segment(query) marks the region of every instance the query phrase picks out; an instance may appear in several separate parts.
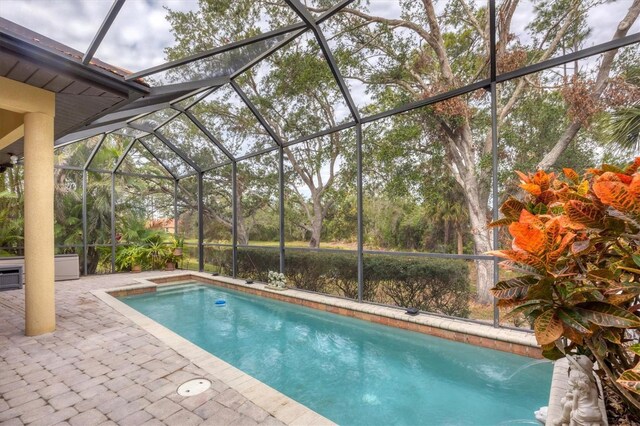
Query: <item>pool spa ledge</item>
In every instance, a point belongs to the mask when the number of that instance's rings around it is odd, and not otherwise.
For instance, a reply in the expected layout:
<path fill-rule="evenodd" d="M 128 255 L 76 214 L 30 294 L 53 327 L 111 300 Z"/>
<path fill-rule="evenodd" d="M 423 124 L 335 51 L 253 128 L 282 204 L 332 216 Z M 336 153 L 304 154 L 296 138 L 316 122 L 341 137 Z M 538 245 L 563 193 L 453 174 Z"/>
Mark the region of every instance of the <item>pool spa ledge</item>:
<path fill-rule="evenodd" d="M 109 289 L 91 291 L 95 296 L 210 374 L 221 380 L 285 424 L 298 425 L 312 424 L 316 425 L 335 424 L 317 413 L 220 359 L 117 299 L 126 296 L 155 292 L 158 286 L 171 285 L 196 281 L 205 284 L 210 284 L 247 293 L 372 322 L 470 344 L 535 358 L 542 358 L 540 349 L 532 333 L 511 329 L 501 329 L 488 325 L 422 313 L 416 316 L 407 315 L 402 309 L 359 302 L 346 299 L 292 289 L 277 291 L 267 289 L 263 283 L 248 284 L 242 280 L 196 272 L 187 272 L 177 275 L 161 275 L 144 279 L 137 279 L 137 284 Z"/>

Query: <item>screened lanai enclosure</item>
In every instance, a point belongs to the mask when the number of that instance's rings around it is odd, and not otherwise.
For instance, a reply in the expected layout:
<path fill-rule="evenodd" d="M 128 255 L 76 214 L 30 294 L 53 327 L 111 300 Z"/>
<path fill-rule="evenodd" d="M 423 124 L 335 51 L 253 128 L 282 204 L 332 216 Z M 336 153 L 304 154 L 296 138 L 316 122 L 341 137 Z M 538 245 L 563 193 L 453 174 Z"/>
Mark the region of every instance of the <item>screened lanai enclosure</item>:
<path fill-rule="evenodd" d="M 56 240 L 58 252 L 79 254 L 82 274 L 113 273 L 128 269 L 119 260 L 127 247 L 140 243 L 146 231 L 162 232 L 166 244 L 184 244 L 180 267 L 266 282 L 268 271 L 283 271 L 290 286 L 362 301 L 406 307 L 506 326 L 529 326 L 515 318 L 503 319 L 488 290 L 499 278 L 498 260 L 486 252 L 510 245 L 509 235 L 486 225 L 501 216 L 496 206 L 520 190 L 516 171 L 557 170 L 567 167 L 582 171 L 601 162 L 623 164 L 638 153 L 638 132 L 621 124 L 640 109 L 640 0 L 561 0 L 341 1 L 319 0 L 143 2 L 118 0 L 100 6 L 81 5 L 81 11 L 95 27 L 83 44 L 71 45 L 88 64 L 93 55 L 110 64 L 124 67 L 122 81 L 139 83 L 144 90 L 56 140 Z M 4 253 L 20 253 L 20 241 L 2 240 Z M 14 7 L 13 15 L 0 15 L 24 26 L 29 18 Z M 4 174 L 4 191 L 14 192 L 8 180 L 20 171 L 18 166 Z M 6 215 L 19 225 L 19 212 Z"/>

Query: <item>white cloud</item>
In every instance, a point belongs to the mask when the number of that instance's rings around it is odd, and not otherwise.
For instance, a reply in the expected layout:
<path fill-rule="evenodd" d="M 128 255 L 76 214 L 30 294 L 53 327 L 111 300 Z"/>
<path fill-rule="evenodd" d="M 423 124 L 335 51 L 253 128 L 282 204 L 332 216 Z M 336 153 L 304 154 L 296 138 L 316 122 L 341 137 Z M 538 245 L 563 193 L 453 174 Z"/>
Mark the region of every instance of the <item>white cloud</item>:
<path fill-rule="evenodd" d="M 111 6 L 111 0 L 72 1 L 66 0 L 0 0 L 0 16 L 82 52 L 86 51 L 102 21 Z"/>
<path fill-rule="evenodd" d="M 113 65 L 136 71 L 163 63 L 165 59 L 163 49 L 174 44 L 169 24 L 165 18 L 166 12 L 163 6 L 167 6 L 171 9 L 184 11 L 196 9 L 198 5 L 197 0 L 127 0 L 96 54 L 97 58 Z M 0 0 L 0 16 L 71 47 L 82 52 L 86 50 L 111 6 L 113 0 Z M 617 25 L 631 4 L 633 0 L 616 0 L 596 7 L 589 13 L 588 20 L 592 33 L 587 41 L 587 46 L 604 42 L 610 39 Z M 532 21 L 533 0 L 526 0 L 521 2 L 512 22 L 512 32 L 516 33 L 524 44 L 531 41 L 523 28 Z M 371 0 L 370 9 L 372 13 L 395 18 L 400 16 L 399 0 Z M 640 20 L 633 25 L 630 33 L 640 32 Z M 437 0 L 436 5 L 437 10 L 442 10 L 446 2 Z M 355 88 L 359 96 L 364 96 L 362 88 Z"/>

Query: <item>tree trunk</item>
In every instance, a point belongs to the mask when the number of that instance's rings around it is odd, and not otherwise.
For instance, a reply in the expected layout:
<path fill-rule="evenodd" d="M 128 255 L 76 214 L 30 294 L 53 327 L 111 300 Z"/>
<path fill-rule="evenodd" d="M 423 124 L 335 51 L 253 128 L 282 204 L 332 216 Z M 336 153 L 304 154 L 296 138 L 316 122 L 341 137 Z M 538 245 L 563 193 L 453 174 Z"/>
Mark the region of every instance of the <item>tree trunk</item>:
<path fill-rule="evenodd" d="M 458 227 L 456 228 L 457 240 L 457 254 L 462 256 L 464 248 L 463 239 L 463 234 L 460 228 Z"/>
<path fill-rule="evenodd" d="M 486 205 L 486 200 L 479 196 L 477 186 L 473 188 L 470 184 L 466 189 L 465 197 L 467 201 L 471 230 L 475 248 L 475 254 L 481 255 L 492 249 L 489 231 L 487 227 L 488 209 Z M 477 274 L 477 294 L 479 303 L 491 303 L 493 298 L 489 290 L 493 285 L 493 266 L 490 261 L 475 261 Z"/>
<path fill-rule="evenodd" d="M 323 209 L 319 200 L 314 196 L 313 207 L 313 216 L 311 226 L 311 238 L 309 244 L 309 248 L 319 248 L 320 244 L 322 227 L 323 223 Z"/>
<path fill-rule="evenodd" d="M 244 218 L 244 216 L 241 201 L 244 190 L 244 187 L 239 181 L 237 185 L 236 196 L 236 220 L 237 224 L 236 228 L 237 234 L 237 244 L 244 245 L 248 244 L 249 240 Z"/>
<path fill-rule="evenodd" d="M 237 224 L 237 244 L 241 245 L 245 245 L 249 243 L 249 241 L 243 216 L 242 215 L 238 215 Z"/>
<path fill-rule="evenodd" d="M 450 225 L 448 220 L 445 220 L 444 223 L 444 246 L 446 247 L 448 246 L 450 230 Z"/>
<path fill-rule="evenodd" d="M 492 250 L 491 235 L 488 228 L 489 210 L 488 203 L 489 191 L 482 188 L 482 171 L 477 169 L 475 165 L 476 152 L 474 148 L 471 128 L 468 121 L 454 132 L 443 123 L 443 129 L 448 136 L 448 142 L 444 145 L 450 161 L 448 165 L 452 175 L 463 191 L 469 219 L 474 246 L 474 253 L 480 255 Z M 485 261 L 476 261 L 477 277 L 476 286 L 478 301 L 482 303 L 491 303 L 493 298 L 489 291 L 493 284 L 493 270 L 491 262 Z"/>

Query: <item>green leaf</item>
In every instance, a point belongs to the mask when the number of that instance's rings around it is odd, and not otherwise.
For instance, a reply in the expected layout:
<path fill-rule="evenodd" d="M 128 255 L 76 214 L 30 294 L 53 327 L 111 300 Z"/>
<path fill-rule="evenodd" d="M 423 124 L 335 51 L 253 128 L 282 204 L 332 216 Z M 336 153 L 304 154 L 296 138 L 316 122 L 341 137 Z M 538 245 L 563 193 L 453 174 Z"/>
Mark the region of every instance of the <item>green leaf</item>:
<path fill-rule="evenodd" d="M 640 274 L 640 269 L 627 267 L 625 266 L 620 266 L 616 269 L 619 269 L 631 272 L 638 274 Z"/>
<path fill-rule="evenodd" d="M 574 296 L 579 295 L 584 293 L 588 293 L 600 290 L 597 287 L 593 286 L 583 286 L 585 287 L 580 287 L 574 288 L 567 292 L 566 297 L 567 298 L 571 298 Z"/>
<path fill-rule="evenodd" d="M 611 328 L 601 329 L 601 334 L 603 338 L 615 344 L 620 345 L 621 343 L 619 330 L 618 330 Z"/>
<path fill-rule="evenodd" d="M 494 221 L 488 224 L 488 227 L 499 227 L 508 225 L 514 222 L 514 219 L 510 218 L 503 218 Z"/>
<path fill-rule="evenodd" d="M 627 349 L 638 355 L 640 355 L 640 343 L 636 343 L 636 344 L 629 346 Z"/>
<path fill-rule="evenodd" d="M 541 277 L 537 269 L 531 266 L 521 263 L 506 260 L 501 262 L 499 264 L 502 269 L 533 276 L 537 277 Z"/>
<path fill-rule="evenodd" d="M 636 293 L 640 295 L 640 283 L 638 283 L 627 281 L 616 283 L 620 286 L 619 287 L 615 287 L 615 289 L 619 289 L 625 292 L 632 292 Z"/>
<path fill-rule="evenodd" d="M 544 312 L 539 316 L 538 316 L 534 322 L 534 330 L 537 341 L 540 345 L 544 345 L 552 343 L 561 337 L 563 332 L 563 326 L 554 309 L 553 308 Z"/>
<path fill-rule="evenodd" d="M 636 369 L 639 367 L 634 368 L 634 369 L 623 372 L 618 379 L 617 382 L 632 392 L 640 394 L 640 371 Z"/>
<path fill-rule="evenodd" d="M 513 197 L 509 197 L 502 205 L 499 210 L 505 217 L 513 219 L 517 221 L 521 213 L 525 206 L 522 202 Z"/>
<path fill-rule="evenodd" d="M 534 214 L 539 215 L 543 215 L 548 213 L 548 208 L 546 204 L 542 203 L 538 203 L 532 210 L 531 212 Z"/>
<path fill-rule="evenodd" d="M 544 358 L 554 361 L 565 357 L 565 354 L 554 344 L 550 344 L 552 345 L 547 345 L 542 347 L 542 354 Z"/>
<path fill-rule="evenodd" d="M 588 272 L 588 277 L 599 281 L 601 280 L 608 281 L 612 281 L 616 280 L 616 278 L 615 274 L 608 269 L 595 269 Z"/>
<path fill-rule="evenodd" d="M 607 345 L 605 341 L 605 340 L 600 337 L 593 339 L 593 346 L 595 350 L 597 355 L 602 358 L 606 357 L 607 351 Z"/>
<path fill-rule="evenodd" d="M 611 172 L 615 173 L 624 174 L 624 170 L 621 169 L 615 166 L 608 164 L 603 164 L 601 167 L 602 170 L 606 172 Z"/>
<path fill-rule="evenodd" d="M 512 318 L 521 313 L 527 314 L 531 310 L 541 306 L 545 302 L 538 300 L 530 300 L 514 308 L 503 316 L 501 314 L 501 318 L 507 320 Z"/>
<path fill-rule="evenodd" d="M 553 294 L 551 286 L 553 283 L 553 279 L 549 279 L 545 278 L 538 283 L 533 286 L 529 288 L 527 295 L 527 299 L 532 299 L 553 300 Z"/>
<path fill-rule="evenodd" d="M 603 327 L 630 328 L 640 327 L 640 319 L 636 316 L 628 311 L 611 304 L 600 302 L 588 302 L 576 307 L 576 310 L 586 319 L 590 322 Z"/>
<path fill-rule="evenodd" d="M 589 248 L 590 246 L 590 240 L 585 240 L 581 241 L 575 241 L 571 246 L 571 251 L 573 255 L 578 254 L 583 251 Z"/>
<path fill-rule="evenodd" d="M 568 326 L 572 328 L 578 332 L 586 335 L 590 335 L 592 333 L 587 322 L 579 313 L 574 310 L 567 308 L 560 308 L 557 312 L 558 317 Z"/>
<path fill-rule="evenodd" d="M 632 254 L 631 256 L 635 264 L 640 267 L 640 255 L 638 255 Z"/>
<path fill-rule="evenodd" d="M 530 287 L 538 283 L 539 279 L 535 277 L 527 276 L 518 277 L 502 281 L 496 283 L 495 287 L 491 289 L 491 293 L 497 298 L 502 299 L 519 299 L 524 297 Z"/>
<path fill-rule="evenodd" d="M 626 221 L 616 218 L 610 217 L 606 217 L 604 221 L 605 227 L 608 231 L 612 231 L 616 233 L 620 233 L 624 232 L 626 227 L 625 222 Z"/>

